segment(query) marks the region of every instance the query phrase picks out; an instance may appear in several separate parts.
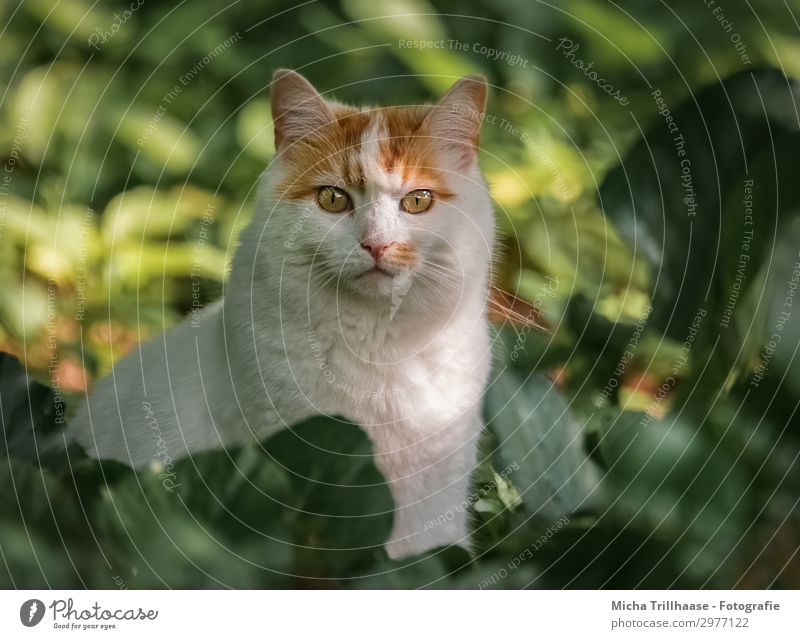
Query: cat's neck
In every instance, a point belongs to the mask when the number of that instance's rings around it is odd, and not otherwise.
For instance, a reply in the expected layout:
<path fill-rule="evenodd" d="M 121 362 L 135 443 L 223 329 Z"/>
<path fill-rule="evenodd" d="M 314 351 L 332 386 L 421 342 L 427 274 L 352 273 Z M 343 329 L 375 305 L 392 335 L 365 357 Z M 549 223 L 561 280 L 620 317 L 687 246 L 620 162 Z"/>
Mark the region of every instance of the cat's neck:
<path fill-rule="evenodd" d="M 251 346 L 254 335 L 283 336 L 288 340 L 319 342 L 325 349 L 337 343 L 367 361 L 394 360 L 410 353 L 418 353 L 445 344 L 458 345 L 472 329 L 487 320 L 488 271 L 473 274 L 470 281 L 456 293 L 444 291 L 437 293 L 415 285 L 394 299 L 371 300 L 359 297 L 339 288 L 334 284 L 315 289 L 309 288 L 307 267 L 278 264 L 261 267 L 261 274 L 267 277 L 253 284 L 251 266 L 246 266 L 245 259 L 232 270 L 230 285 L 225 294 L 226 316 L 240 329 L 232 332 L 232 336 L 244 335 Z"/>
<path fill-rule="evenodd" d="M 340 340 L 354 350 L 362 351 L 365 357 L 380 359 L 381 353 L 393 358 L 405 351 L 417 352 L 446 334 L 455 338 L 470 326 L 485 320 L 487 312 L 488 278 L 488 273 L 476 275 L 473 280 L 456 293 L 443 290 L 437 293 L 415 283 L 406 290 L 402 289 L 393 299 L 365 299 L 339 289 L 335 285 L 315 290 L 302 300 L 293 295 L 287 302 L 295 307 L 284 306 L 285 317 L 290 313 L 308 325 L 308 330 L 317 335 L 326 334 L 329 340 Z"/>

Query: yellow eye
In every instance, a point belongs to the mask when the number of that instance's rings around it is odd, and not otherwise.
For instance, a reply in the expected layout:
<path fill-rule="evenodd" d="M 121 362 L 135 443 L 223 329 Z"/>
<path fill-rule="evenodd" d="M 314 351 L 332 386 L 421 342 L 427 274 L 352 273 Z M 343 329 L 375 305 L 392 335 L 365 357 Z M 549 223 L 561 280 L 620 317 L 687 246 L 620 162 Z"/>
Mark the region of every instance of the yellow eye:
<path fill-rule="evenodd" d="M 412 214 L 418 214 L 427 211 L 431 206 L 433 202 L 433 195 L 431 191 L 426 189 L 419 189 L 410 192 L 403 197 L 400 202 L 401 208 L 405 211 Z"/>
<path fill-rule="evenodd" d="M 332 186 L 325 186 L 320 188 L 317 194 L 317 204 L 324 210 L 333 213 L 340 213 L 350 208 L 351 204 L 350 198 L 347 193 L 340 189 Z"/>

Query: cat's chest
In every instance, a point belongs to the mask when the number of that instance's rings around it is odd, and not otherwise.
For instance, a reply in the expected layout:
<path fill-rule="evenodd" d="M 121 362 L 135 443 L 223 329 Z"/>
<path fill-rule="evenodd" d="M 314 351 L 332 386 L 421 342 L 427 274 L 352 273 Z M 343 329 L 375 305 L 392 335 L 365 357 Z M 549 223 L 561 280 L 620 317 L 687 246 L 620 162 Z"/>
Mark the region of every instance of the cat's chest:
<path fill-rule="evenodd" d="M 326 366 L 319 370 L 318 387 L 327 409 L 362 423 L 385 423 L 412 419 L 422 421 L 441 421 L 455 418 L 469 407 L 482 394 L 480 362 L 472 361 L 466 354 L 447 347 L 430 347 L 421 352 L 404 354 L 393 351 L 385 354 L 376 353 L 372 360 L 367 360 L 347 345 L 334 342 L 327 352 Z"/>

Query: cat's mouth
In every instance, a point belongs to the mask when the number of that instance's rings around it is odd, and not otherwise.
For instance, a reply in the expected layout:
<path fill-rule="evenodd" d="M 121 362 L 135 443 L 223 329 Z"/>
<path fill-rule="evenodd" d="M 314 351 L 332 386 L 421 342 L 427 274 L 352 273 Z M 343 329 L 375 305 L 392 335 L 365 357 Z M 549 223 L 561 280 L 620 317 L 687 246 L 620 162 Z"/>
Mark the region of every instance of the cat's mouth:
<path fill-rule="evenodd" d="M 366 270 L 356 277 L 358 278 L 369 277 L 393 277 L 396 275 L 377 264 Z"/>
<path fill-rule="evenodd" d="M 394 265 L 380 264 L 375 264 L 363 270 L 351 281 L 354 292 L 365 295 L 372 299 L 379 298 L 387 298 L 396 299 L 398 294 L 404 295 L 410 285 L 410 272 L 405 269 L 397 269 Z"/>

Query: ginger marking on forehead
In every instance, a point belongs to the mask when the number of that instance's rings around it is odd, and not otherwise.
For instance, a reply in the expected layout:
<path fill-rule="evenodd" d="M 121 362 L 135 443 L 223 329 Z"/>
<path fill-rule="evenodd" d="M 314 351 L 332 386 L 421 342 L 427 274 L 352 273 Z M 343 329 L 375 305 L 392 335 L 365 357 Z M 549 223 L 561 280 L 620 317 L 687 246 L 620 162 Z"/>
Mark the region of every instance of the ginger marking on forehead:
<path fill-rule="evenodd" d="M 330 176 L 338 176 L 335 185 L 365 191 L 367 181 L 376 169 L 391 173 L 398 173 L 403 182 L 411 188 L 426 188 L 432 190 L 439 200 L 448 200 L 456 195 L 448 188 L 445 171 L 441 169 L 435 140 L 422 125 L 431 107 L 394 107 L 365 110 L 339 105 L 330 105 L 334 120 L 297 143 L 286 153 L 287 171 L 282 185 L 288 198 L 299 199 L 313 195 L 320 186 L 330 183 Z"/>
<path fill-rule="evenodd" d="M 362 166 L 371 173 L 376 169 L 380 167 L 381 149 L 381 142 L 386 136 L 386 131 L 382 115 L 380 111 L 375 111 L 370 124 L 364 131 L 362 135 L 361 145 L 359 151 L 359 158 Z"/>
<path fill-rule="evenodd" d="M 369 125 L 371 119 L 368 113 L 355 108 L 330 104 L 334 120 L 315 131 L 293 145 L 285 154 L 286 164 L 285 177 L 279 186 L 283 188 L 286 197 L 293 199 L 309 198 L 320 187 L 333 182 L 343 188 L 358 188 L 363 190 L 365 183 L 364 171 L 358 160 L 358 156 L 363 132 Z"/>
<path fill-rule="evenodd" d="M 415 188 L 427 188 L 435 192 L 440 199 L 445 200 L 452 198 L 454 194 L 448 187 L 444 172 L 440 167 L 440 160 L 435 141 L 424 125 L 425 118 L 431 110 L 431 106 L 414 106 L 390 108 L 385 109 L 386 134 L 381 147 L 381 159 L 383 165 L 388 172 L 400 171 L 404 183 Z"/>

